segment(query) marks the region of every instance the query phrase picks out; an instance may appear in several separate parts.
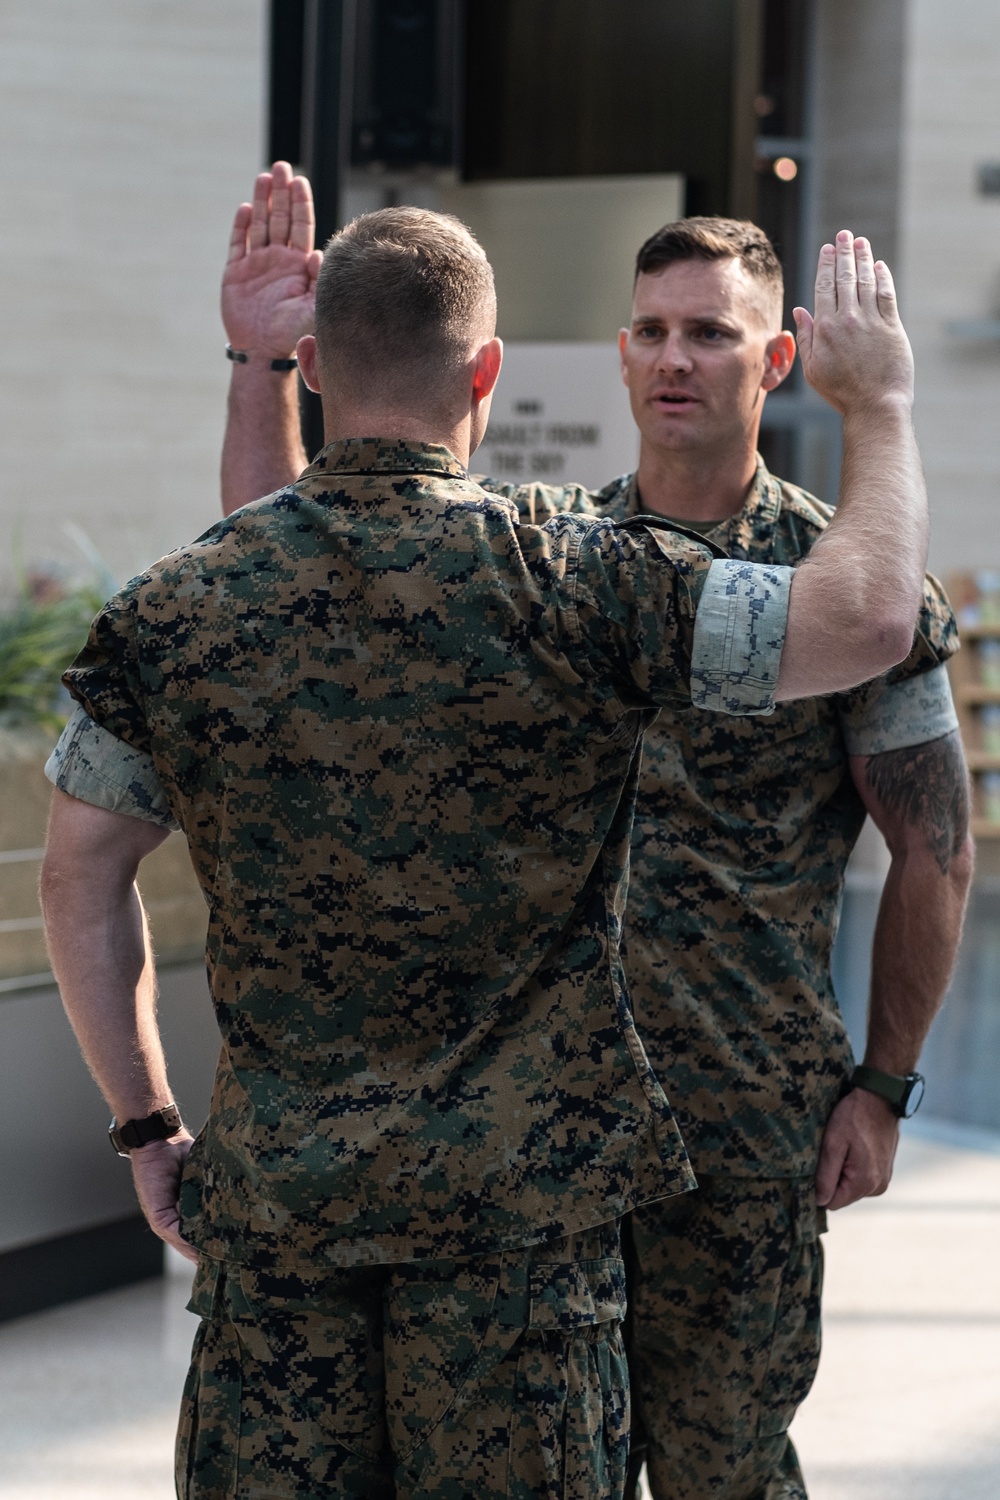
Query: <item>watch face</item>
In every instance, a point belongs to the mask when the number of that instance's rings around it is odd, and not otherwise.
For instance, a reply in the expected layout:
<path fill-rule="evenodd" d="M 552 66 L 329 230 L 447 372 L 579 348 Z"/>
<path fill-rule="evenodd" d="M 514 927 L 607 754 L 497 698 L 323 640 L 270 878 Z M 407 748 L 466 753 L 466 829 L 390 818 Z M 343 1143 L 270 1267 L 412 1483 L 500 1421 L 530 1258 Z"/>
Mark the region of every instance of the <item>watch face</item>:
<path fill-rule="evenodd" d="M 915 1114 L 922 1101 L 926 1087 L 924 1078 L 918 1074 L 913 1074 L 908 1080 L 908 1086 L 899 1105 L 903 1118 L 910 1118 Z"/>

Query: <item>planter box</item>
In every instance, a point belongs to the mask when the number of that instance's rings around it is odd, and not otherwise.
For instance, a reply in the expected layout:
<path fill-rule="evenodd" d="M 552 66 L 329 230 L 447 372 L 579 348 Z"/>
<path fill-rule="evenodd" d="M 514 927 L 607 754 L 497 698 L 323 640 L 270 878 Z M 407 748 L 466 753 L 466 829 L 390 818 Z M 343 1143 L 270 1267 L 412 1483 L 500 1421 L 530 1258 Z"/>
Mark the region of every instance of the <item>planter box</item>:
<path fill-rule="evenodd" d="M 8 990 L 13 979 L 46 975 L 48 967 L 37 888 L 52 788 L 42 769 L 55 741 L 39 731 L 0 731 L 0 984 Z M 189 860 L 184 836 L 176 832 L 141 865 L 140 888 L 149 916 L 156 953 L 160 962 L 179 962 L 202 958 L 208 912 Z"/>

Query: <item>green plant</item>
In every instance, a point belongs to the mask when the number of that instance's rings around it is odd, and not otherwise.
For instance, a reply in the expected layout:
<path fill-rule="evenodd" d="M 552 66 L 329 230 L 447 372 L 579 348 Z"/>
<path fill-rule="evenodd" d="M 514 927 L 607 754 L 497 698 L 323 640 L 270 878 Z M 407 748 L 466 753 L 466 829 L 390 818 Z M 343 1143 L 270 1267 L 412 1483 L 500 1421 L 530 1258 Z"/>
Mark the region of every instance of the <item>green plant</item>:
<path fill-rule="evenodd" d="M 104 601 L 96 586 L 72 587 L 54 597 L 35 599 L 27 589 L 12 610 L 0 616 L 0 727 L 32 725 L 58 730 L 66 719 L 66 711 L 60 711 L 60 677 L 85 642 L 90 622 Z"/>

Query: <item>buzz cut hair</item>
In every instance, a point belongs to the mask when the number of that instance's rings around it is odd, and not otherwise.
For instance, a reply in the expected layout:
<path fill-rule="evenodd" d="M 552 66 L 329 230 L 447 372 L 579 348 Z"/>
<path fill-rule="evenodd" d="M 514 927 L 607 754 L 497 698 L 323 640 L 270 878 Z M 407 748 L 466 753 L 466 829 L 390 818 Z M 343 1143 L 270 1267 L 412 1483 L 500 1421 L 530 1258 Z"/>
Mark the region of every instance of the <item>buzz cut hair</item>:
<path fill-rule="evenodd" d="M 419 400 L 443 388 L 465 364 L 476 339 L 492 337 L 497 312 L 493 272 L 482 246 L 455 216 L 399 205 L 359 216 L 332 237 L 326 247 L 316 289 L 315 330 L 319 363 L 339 388 L 367 400 Z"/>
<path fill-rule="evenodd" d="M 652 274 L 676 262 L 698 259 L 709 261 L 737 259 L 749 278 L 760 285 L 769 302 L 773 301 L 779 309 L 783 306 L 784 286 L 782 267 L 770 239 L 762 229 L 750 221 L 710 216 L 694 216 L 666 224 L 647 239 L 640 248 L 636 258 L 635 279 L 644 274 Z"/>

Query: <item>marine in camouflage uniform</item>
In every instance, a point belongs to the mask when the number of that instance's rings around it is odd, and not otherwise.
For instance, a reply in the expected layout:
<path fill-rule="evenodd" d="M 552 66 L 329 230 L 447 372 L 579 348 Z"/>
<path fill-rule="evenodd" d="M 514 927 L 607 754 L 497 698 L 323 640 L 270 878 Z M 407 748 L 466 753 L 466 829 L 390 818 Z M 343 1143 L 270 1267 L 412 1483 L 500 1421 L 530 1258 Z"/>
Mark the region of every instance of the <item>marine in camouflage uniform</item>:
<path fill-rule="evenodd" d="M 654 1069 L 668 1091 L 698 1179 L 697 1194 L 642 1206 L 631 1216 L 628 1342 L 633 1394 L 644 1431 L 634 1443 L 633 1474 L 645 1456 L 655 1495 L 690 1500 L 721 1494 L 748 1500 L 803 1500 L 807 1493 L 787 1427 L 813 1382 L 819 1357 L 824 1211 L 817 1209 L 814 1183 L 823 1128 L 851 1079 L 852 1051 L 834 994 L 830 966 L 846 863 L 866 816 L 847 759 L 937 740 L 957 728 L 944 662 L 959 645 L 952 611 L 940 586 L 929 576 L 911 654 L 886 676 L 847 693 L 780 704 L 767 719 L 709 718 L 672 704 L 646 733 L 634 831 L 624 952 L 637 1023 Z M 742 510 L 704 532 L 732 558 L 795 566 L 825 528 L 832 510 L 806 492 L 771 476 L 759 458 L 756 477 Z M 635 475 L 627 475 L 598 492 L 536 484 L 517 488 L 485 478 L 484 486 L 516 500 L 523 515 L 537 521 L 566 510 L 624 521 L 643 512 Z"/>
<path fill-rule="evenodd" d="M 618 953 L 641 735 L 660 705 L 724 705 L 732 714 L 769 712 L 782 648 L 791 569 L 726 561 L 650 517 L 618 528 L 594 518 L 557 516 L 543 528 L 520 524 L 514 504 L 483 493 L 444 447 L 372 441 L 332 443 L 292 488 L 245 508 L 136 580 L 104 608 L 66 682 L 79 706 L 48 769 L 59 788 L 86 803 L 183 829 L 210 910 L 207 970 L 223 1042 L 209 1120 L 190 1155 L 180 1190 L 184 1237 L 202 1252 L 193 1305 L 202 1317 L 178 1448 L 178 1491 L 185 1500 L 299 1495 L 620 1496 L 624 1480 L 629 1407 L 620 1329 L 625 1297 L 616 1219 L 643 1201 L 686 1191 L 693 1181 L 673 1116 L 636 1035 Z"/>

